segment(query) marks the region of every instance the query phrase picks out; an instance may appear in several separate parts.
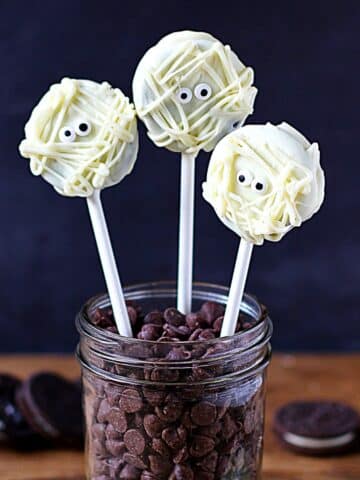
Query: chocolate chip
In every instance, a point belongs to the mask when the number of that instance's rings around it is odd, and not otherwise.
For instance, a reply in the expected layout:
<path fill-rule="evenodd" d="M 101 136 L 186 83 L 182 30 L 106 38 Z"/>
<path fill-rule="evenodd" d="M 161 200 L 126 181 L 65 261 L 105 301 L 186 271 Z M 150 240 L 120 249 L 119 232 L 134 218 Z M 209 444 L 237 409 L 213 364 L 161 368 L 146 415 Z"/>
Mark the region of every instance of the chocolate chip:
<path fill-rule="evenodd" d="M 140 472 L 138 469 L 131 465 L 125 465 L 121 471 L 118 478 L 122 480 L 138 480 L 140 477 Z"/>
<path fill-rule="evenodd" d="M 91 429 L 92 437 L 97 439 L 101 442 L 103 442 L 105 438 L 105 425 L 101 423 L 96 423 L 92 425 Z"/>
<path fill-rule="evenodd" d="M 152 441 L 151 446 L 155 453 L 157 453 L 162 456 L 170 457 L 171 454 L 169 449 L 165 443 L 164 441 L 159 438 L 154 438 Z"/>
<path fill-rule="evenodd" d="M 144 324 L 140 331 L 137 335 L 137 338 L 142 340 L 153 341 L 157 340 L 160 336 L 162 332 L 162 327 L 154 324 L 146 324 L 145 326 Z"/>
<path fill-rule="evenodd" d="M 184 325 L 185 321 L 185 316 L 175 308 L 167 308 L 164 312 L 164 316 L 165 322 L 166 322 L 170 325 L 177 327 L 181 325 Z"/>
<path fill-rule="evenodd" d="M 181 426 L 180 426 L 176 428 L 174 427 L 169 427 L 165 428 L 162 432 L 162 438 L 165 442 L 171 449 L 176 450 L 180 449 L 184 444 L 186 440 L 187 434 L 185 427 Z"/>
<path fill-rule="evenodd" d="M 210 340 L 215 338 L 215 333 L 211 330 L 213 329 L 205 329 L 201 331 L 197 338 L 197 340 L 205 341 Z"/>
<path fill-rule="evenodd" d="M 148 471 L 143 471 L 141 475 L 140 480 L 158 480 L 158 477 L 152 473 Z"/>
<path fill-rule="evenodd" d="M 202 427 L 199 429 L 199 433 L 210 437 L 216 437 L 219 433 L 221 430 L 222 426 L 220 422 L 217 422 L 211 425 Z"/>
<path fill-rule="evenodd" d="M 170 337 L 179 337 L 179 339 L 184 340 L 188 337 L 191 331 L 189 327 L 186 325 L 175 326 L 170 324 L 166 323 L 163 327 L 165 334 L 166 334 Z"/>
<path fill-rule="evenodd" d="M 167 360 L 176 361 L 185 361 L 191 358 L 191 352 L 187 350 L 186 350 L 184 346 L 180 346 L 182 347 L 173 347 L 167 355 L 166 358 Z"/>
<path fill-rule="evenodd" d="M 137 412 L 132 416 L 132 426 L 133 426 L 137 428 L 142 430 L 143 424 L 143 416 L 141 413 Z"/>
<path fill-rule="evenodd" d="M 127 308 L 128 315 L 131 323 L 133 327 L 136 325 L 138 316 L 136 309 L 133 307 L 128 305 Z"/>
<path fill-rule="evenodd" d="M 162 457 L 158 455 L 149 455 L 150 468 L 151 472 L 155 474 L 164 476 L 170 473 L 171 469 L 171 462 L 166 458 Z"/>
<path fill-rule="evenodd" d="M 177 452 L 173 458 L 173 462 L 176 464 L 178 464 L 183 463 L 187 461 L 189 457 L 188 449 L 187 446 L 185 446 Z"/>
<path fill-rule="evenodd" d="M 100 475 L 98 476 L 105 475 L 107 480 L 108 478 L 109 471 L 109 467 L 108 463 L 103 461 L 103 458 L 100 458 L 94 457 L 94 462 L 92 468 L 92 473 L 95 475 Z"/>
<path fill-rule="evenodd" d="M 210 326 L 218 317 L 225 315 L 224 314 L 224 307 L 216 302 L 208 301 L 201 306 L 200 313 L 204 318 Z"/>
<path fill-rule="evenodd" d="M 214 449 L 215 445 L 215 444 L 214 440 L 209 437 L 201 435 L 194 435 L 192 443 L 190 449 L 190 455 L 197 458 L 202 457 L 209 453 Z"/>
<path fill-rule="evenodd" d="M 125 432 L 127 428 L 127 422 L 126 417 L 122 411 L 117 408 L 112 407 L 107 415 L 106 419 L 114 428 L 116 430 L 121 433 Z"/>
<path fill-rule="evenodd" d="M 186 315 L 186 323 L 187 325 L 190 329 L 192 331 L 196 329 L 201 327 L 201 326 L 204 322 L 204 320 L 199 313 L 190 313 Z"/>
<path fill-rule="evenodd" d="M 123 456 L 124 461 L 130 465 L 131 465 L 140 470 L 144 470 L 148 468 L 148 466 L 141 457 L 130 453 L 124 453 Z"/>
<path fill-rule="evenodd" d="M 223 455 L 219 458 L 216 471 L 216 475 L 217 475 L 221 478 L 227 474 L 230 471 L 231 467 L 231 460 L 229 456 L 225 456 Z"/>
<path fill-rule="evenodd" d="M 119 386 L 111 383 L 109 383 L 104 386 L 104 389 L 109 405 L 114 406 L 118 406 L 118 404 L 120 397 L 121 390 Z"/>
<path fill-rule="evenodd" d="M 213 473 L 209 472 L 202 471 L 200 470 L 196 470 L 195 474 L 196 480 L 213 480 L 215 479 L 215 475 Z"/>
<path fill-rule="evenodd" d="M 231 400 L 230 398 L 226 398 L 222 400 L 222 404 L 221 405 L 217 407 L 217 416 L 218 420 L 222 419 L 227 412 L 231 404 Z"/>
<path fill-rule="evenodd" d="M 110 326 L 114 325 L 113 315 L 112 310 L 111 308 L 104 308 L 106 309 L 97 308 L 91 316 L 91 322 L 96 326 L 102 328 L 106 328 Z"/>
<path fill-rule="evenodd" d="M 176 395 L 169 393 L 165 400 L 165 406 L 161 408 L 156 406 L 155 411 L 157 415 L 162 421 L 170 423 L 175 421 L 181 416 L 183 407 L 182 403 Z"/>
<path fill-rule="evenodd" d="M 125 433 L 124 438 L 124 442 L 126 447 L 129 452 L 134 454 L 136 455 L 140 455 L 144 452 L 145 446 L 145 440 L 139 430 L 131 429 Z"/>
<path fill-rule="evenodd" d="M 120 440 L 122 437 L 120 432 L 114 428 L 115 427 L 111 424 L 106 425 L 106 428 L 104 423 L 103 425 L 102 423 L 102 427 L 105 428 L 105 436 L 107 440 Z M 126 429 L 125 427 L 125 429 L 124 432 Z"/>
<path fill-rule="evenodd" d="M 115 325 L 113 326 L 114 325 L 106 327 L 106 330 L 112 333 L 118 333 L 118 330 L 116 326 Z"/>
<path fill-rule="evenodd" d="M 203 332 L 202 328 L 198 328 L 194 330 L 189 337 L 188 341 L 194 341 L 198 340 L 199 335 Z"/>
<path fill-rule="evenodd" d="M 166 394 L 165 392 L 157 389 L 152 389 L 144 386 L 143 390 L 143 394 L 149 404 L 153 406 L 157 406 L 161 404 L 165 398 Z"/>
<path fill-rule="evenodd" d="M 192 350 L 191 355 L 192 359 L 197 359 L 202 358 L 206 351 L 206 347 L 200 343 L 196 344 L 198 345 L 194 345 Z"/>
<path fill-rule="evenodd" d="M 95 453 L 95 455 L 101 456 L 105 456 L 107 453 L 105 446 L 104 441 L 97 438 L 93 438 L 91 444 L 93 453 Z"/>
<path fill-rule="evenodd" d="M 178 380 L 179 376 L 179 370 L 176 368 L 152 368 L 154 369 L 150 369 L 150 372 L 149 379 L 154 382 L 175 382 Z"/>
<path fill-rule="evenodd" d="M 122 392 L 121 397 L 119 403 L 120 407 L 124 412 L 129 413 L 134 413 L 142 409 L 143 403 L 141 396 L 138 390 L 131 388 L 127 388 Z"/>
<path fill-rule="evenodd" d="M 203 426 L 211 425 L 215 422 L 217 414 L 216 406 L 208 402 L 199 402 L 192 408 L 191 412 L 191 416 L 192 420 L 196 425 Z"/>
<path fill-rule="evenodd" d="M 218 453 L 215 451 L 213 451 L 210 453 L 199 462 L 197 462 L 197 466 L 201 468 L 201 470 L 213 473 L 216 469 L 218 457 Z"/>
<path fill-rule="evenodd" d="M 107 440 L 105 443 L 106 450 L 112 455 L 116 457 L 120 456 L 126 451 L 124 442 L 115 440 Z"/>
<path fill-rule="evenodd" d="M 216 319 L 213 324 L 212 327 L 215 333 L 220 333 L 222 326 L 224 317 L 222 316 Z"/>
<path fill-rule="evenodd" d="M 237 449 L 239 447 L 242 440 L 242 437 L 235 435 L 231 438 L 231 439 L 222 445 L 222 453 L 225 454 L 233 455 Z"/>
<path fill-rule="evenodd" d="M 109 414 L 111 407 L 106 399 L 103 399 L 100 404 L 98 410 L 97 415 L 97 419 L 99 423 L 102 423 L 106 421 L 107 419 L 107 415 Z"/>
<path fill-rule="evenodd" d="M 184 464 L 180 464 L 176 465 L 170 477 L 170 480 L 193 480 L 194 478 L 194 473 L 192 469 L 188 465 Z"/>
<path fill-rule="evenodd" d="M 255 423 L 254 412 L 250 410 L 251 411 L 246 411 L 244 419 L 244 430 L 246 434 L 250 434 L 254 429 Z"/>
<path fill-rule="evenodd" d="M 194 426 L 191 419 L 190 413 L 189 411 L 185 411 L 181 418 L 181 422 L 184 427 L 189 430 L 191 430 L 195 427 Z"/>
<path fill-rule="evenodd" d="M 124 465 L 124 461 L 123 461 L 122 457 L 118 458 L 110 458 L 108 459 L 109 473 L 111 478 L 119 478 L 118 476 L 121 470 Z"/>
<path fill-rule="evenodd" d="M 213 344 L 208 348 L 202 357 L 203 358 L 210 358 L 215 356 L 221 353 L 226 352 L 227 348 L 225 345 L 217 344 Z"/>
<path fill-rule="evenodd" d="M 162 326 L 164 320 L 163 317 L 162 313 L 159 311 L 152 311 L 145 316 L 143 322 L 145 324 L 152 324 Z"/>
<path fill-rule="evenodd" d="M 233 419 L 232 418 L 228 412 L 224 417 L 222 423 L 222 431 L 223 437 L 227 440 L 231 438 L 237 431 L 237 426 Z"/>
<path fill-rule="evenodd" d="M 207 379 L 212 378 L 213 374 L 212 376 L 211 372 L 203 368 L 199 367 L 194 367 L 192 368 L 191 381 L 196 382 Z"/>
<path fill-rule="evenodd" d="M 156 415 L 152 414 L 146 414 L 144 418 L 144 428 L 147 434 L 150 438 L 159 437 L 161 436 L 161 433 L 163 429 L 164 424 L 163 423 Z"/>

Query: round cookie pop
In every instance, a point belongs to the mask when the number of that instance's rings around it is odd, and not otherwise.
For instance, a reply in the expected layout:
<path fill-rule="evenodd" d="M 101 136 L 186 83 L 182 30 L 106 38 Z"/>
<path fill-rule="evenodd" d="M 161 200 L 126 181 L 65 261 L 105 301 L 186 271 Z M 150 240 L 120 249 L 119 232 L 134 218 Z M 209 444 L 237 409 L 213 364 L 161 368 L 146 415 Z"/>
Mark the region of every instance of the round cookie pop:
<path fill-rule="evenodd" d="M 317 143 L 311 144 L 306 138 L 290 125 L 283 123 L 277 126 L 268 123 L 264 125 L 249 125 L 241 128 L 230 134 L 220 141 L 213 153 L 209 164 L 206 181 L 203 185 L 203 196 L 212 205 L 221 221 L 242 238 L 237 257 L 221 334 L 223 336 L 233 334 L 243 294 L 253 246 L 263 244 L 264 240 L 278 241 L 291 229 L 300 225 L 318 211 L 323 201 L 325 180 L 320 164 L 320 155 Z"/>
<path fill-rule="evenodd" d="M 248 115 L 252 113 L 257 89 L 252 85 L 254 75 L 252 69 L 245 66 L 231 49 L 209 34 L 201 32 L 181 31 L 166 36 L 147 52 L 141 60 L 134 75 L 133 86 L 134 102 L 139 118 L 144 121 L 148 131 L 148 135 L 156 145 L 182 154 L 181 171 L 178 280 L 178 309 L 185 313 L 191 312 L 192 283 L 195 158 L 200 150 L 211 151 L 220 139 L 243 123 Z"/>
<path fill-rule="evenodd" d="M 119 89 L 111 87 L 107 82 L 99 83 L 93 81 L 64 78 L 60 83 L 52 85 L 34 109 L 25 127 L 25 138 L 21 143 L 19 149 L 22 156 L 30 159 L 30 169 L 34 175 L 40 175 L 55 188 L 58 193 L 71 197 L 77 196 L 86 198 L 101 261 L 119 333 L 125 336 L 132 336 L 130 323 L 101 202 L 100 189 L 119 183 L 131 171 L 136 160 L 138 148 L 138 137 L 135 111 L 129 100 Z"/>

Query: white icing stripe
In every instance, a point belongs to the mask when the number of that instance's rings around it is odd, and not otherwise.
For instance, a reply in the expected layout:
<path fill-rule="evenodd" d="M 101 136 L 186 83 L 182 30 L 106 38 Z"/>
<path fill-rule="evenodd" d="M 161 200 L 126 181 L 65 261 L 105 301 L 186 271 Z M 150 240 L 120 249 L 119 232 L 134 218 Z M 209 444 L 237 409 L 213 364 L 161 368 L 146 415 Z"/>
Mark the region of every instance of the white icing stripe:
<path fill-rule="evenodd" d="M 243 123 L 252 110 L 257 90 L 253 85 L 253 70 L 245 67 L 228 46 L 224 45 L 209 34 L 185 31 L 168 35 L 147 52 L 139 64 L 135 74 L 133 83 L 134 99 L 138 115 L 146 124 L 149 136 L 157 146 L 164 146 L 173 151 L 195 153 L 202 149 L 208 151 L 212 150 L 218 141 L 232 129 L 232 124 L 236 122 Z M 181 92 L 190 91 L 192 95 L 182 101 L 178 97 Z M 209 86 L 208 94 L 201 98 L 201 85 Z"/>
<path fill-rule="evenodd" d="M 78 80 L 65 78 L 58 84 L 53 85 L 36 106 L 25 128 L 25 137 L 20 146 L 20 153 L 26 158 L 30 158 L 30 167 L 34 175 L 42 175 L 59 193 L 69 196 L 90 196 L 95 189 L 100 189 L 118 183 L 131 171 L 136 159 L 138 144 L 135 109 L 119 89 L 115 89 L 105 82 L 101 84 L 87 80 Z M 86 132 L 78 131 L 82 122 L 88 127 Z"/>
<path fill-rule="evenodd" d="M 355 436 L 355 432 L 348 433 L 337 437 L 320 439 L 316 438 L 309 438 L 293 434 L 288 432 L 283 435 L 284 440 L 290 444 L 298 447 L 305 448 L 334 448 L 343 446 L 348 444 L 354 440 Z"/>

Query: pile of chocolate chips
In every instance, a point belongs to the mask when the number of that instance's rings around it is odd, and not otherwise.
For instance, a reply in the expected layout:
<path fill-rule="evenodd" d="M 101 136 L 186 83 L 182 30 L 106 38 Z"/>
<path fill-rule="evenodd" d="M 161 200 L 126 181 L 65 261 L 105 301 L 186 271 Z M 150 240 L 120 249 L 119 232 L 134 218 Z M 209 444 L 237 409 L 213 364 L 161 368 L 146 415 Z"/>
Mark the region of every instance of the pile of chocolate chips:
<path fill-rule="evenodd" d="M 57 447 L 83 447 L 83 434 L 80 381 L 72 382 L 56 374 L 47 372 L 39 372 L 23 381 L 11 375 L 5 374 L 0 374 L 0 429 L 1 441 L 16 449 L 29 450 Z"/>
<path fill-rule="evenodd" d="M 163 311 L 155 310 L 144 315 L 140 307 L 134 301 L 127 301 L 127 309 L 132 325 L 134 336 L 139 339 L 150 341 L 206 341 L 219 337 L 222 325 L 224 314 L 224 307 L 220 303 L 209 301 L 203 303 L 199 311 L 184 315 L 175 308 L 169 307 Z M 104 329 L 113 333 L 119 333 L 115 324 L 111 307 L 97 309 L 91 317 L 91 322 L 96 326 Z M 255 325 L 256 321 L 251 317 L 240 313 L 236 331 L 239 332 L 248 329 Z"/>
<path fill-rule="evenodd" d="M 95 480 L 221 480 L 255 480 L 258 476 L 259 455 L 262 441 L 263 409 L 263 383 L 254 379 L 248 382 L 208 387 L 196 386 L 197 381 L 224 374 L 227 367 L 234 369 L 232 358 L 228 366 L 221 365 L 207 370 L 192 365 L 192 359 L 208 358 L 214 353 L 210 348 L 203 347 L 203 341 L 219 337 L 225 307 L 214 302 L 205 302 L 198 312 L 184 315 L 174 308 L 144 314 L 134 302 L 128 302 L 127 306 L 133 327 L 134 335 L 139 339 L 155 341 L 158 346 L 150 347 L 155 358 L 147 358 L 154 366 L 132 371 L 131 367 L 104 362 L 102 368 L 131 379 L 130 383 L 112 383 L 85 372 L 84 387 L 89 441 L 88 445 L 91 477 Z M 96 310 L 91 316 L 92 323 L 98 327 L 117 333 L 110 307 Z M 255 321 L 245 315 L 240 315 L 236 331 L 246 330 L 255 325 Z M 197 348 L 176 346 L 177 341 L 200 341 Z M 174 367 L 170 369 L 160 367 L 162 359 L 174 361 Z M 176 368 L 176 361 L 190 360 L 189 368 Z M 156 385 L 136 384 L 136 379 L 156 381 Z M 179 381 L 190 382 L 189 387 L 178 387 L 170 383 Z M 166 350 L 164 342 L 176 342 Z"/>

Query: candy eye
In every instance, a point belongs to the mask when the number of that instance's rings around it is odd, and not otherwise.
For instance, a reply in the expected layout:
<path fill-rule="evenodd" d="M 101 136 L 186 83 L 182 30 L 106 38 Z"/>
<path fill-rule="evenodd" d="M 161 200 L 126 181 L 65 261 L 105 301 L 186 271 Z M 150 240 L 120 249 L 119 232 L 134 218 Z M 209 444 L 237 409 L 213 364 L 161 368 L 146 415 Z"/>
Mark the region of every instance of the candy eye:
<path fill-rule="evenodd" d="M 240 171 L 239 171 L 237 176 L 238 182 L 240 185 L 244 186 L 248 186 L 250 185 L 252 181 L 252 177 L 251 175 L 248 171 L 242 170 Z"/>
<path fill-rule="evenodd" d="M 201 83 L 196 86 L 194 90 L 195 97 L 201 100 L 206 100 L 210 97 L 212 93 L 212 89 L 211 88 L 208 84 L 204 83 Z"/>
<path fill-rule="evenodd" d="M 91 124 L 87 121 L 80 121 L 76 128 L 76 134 L 80 136 L 86 136 L 90 133 L 91 129 Z"/>
<path fill-rule="evenodd" d="M 191 101 L 192 97 L 192 93 L 190 89 L 185 87 L 182 88 L 181 87 L 177 93 L 177 97 L 180 102 L 180 103 L 185 104 L 189 103 Z"/>
<path fill-rule="evenodd" d="M 262 180 L 254 179 L 251 184 L 251 189 L 258 193 L 264 193 L 266 189 L 266 184 L 264 180 Z"/>
<path fill-rule="evenodd" d="M 232 127 L 234 130 L 240 127 L 241 126 L 241 122 L 239 121 L 235 121 L 232 125 Z"/>
<path fill-rule="evenodd" d="M 72 142 L 76 139 L 76 135 L 74 130 L 72 127 L 66 126 L 62 128 L 59 133 L 59 137 L 62 142 L 68 143 Z"/>

